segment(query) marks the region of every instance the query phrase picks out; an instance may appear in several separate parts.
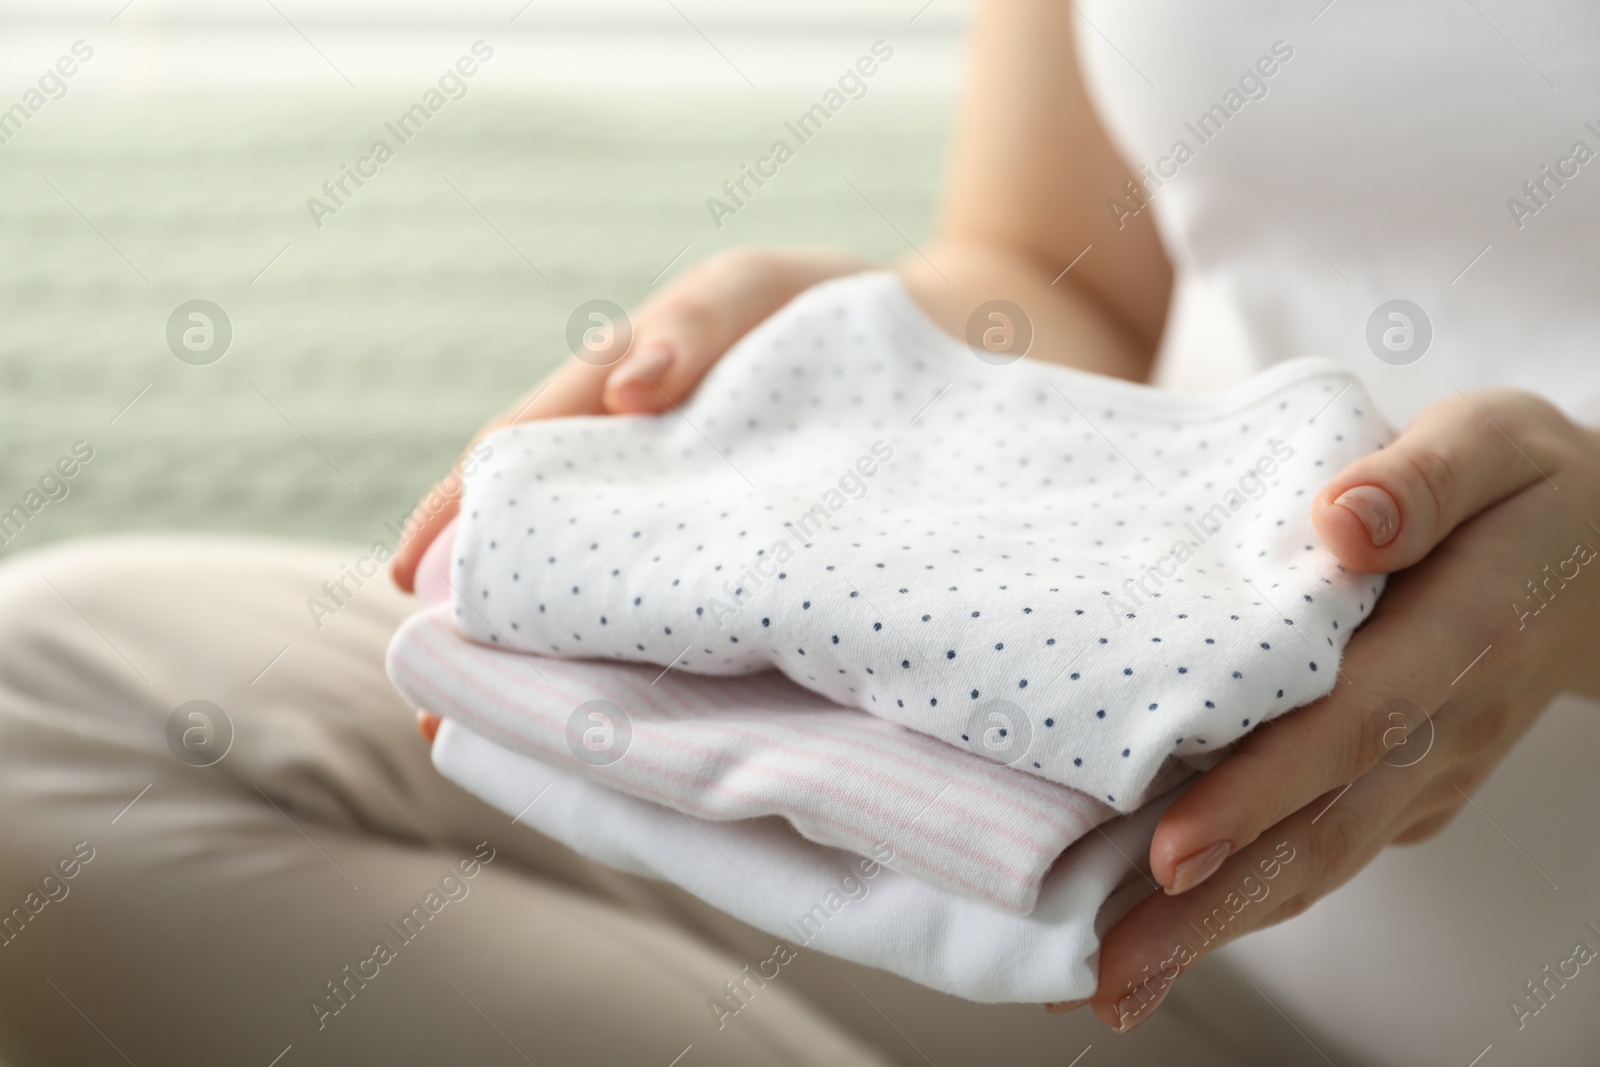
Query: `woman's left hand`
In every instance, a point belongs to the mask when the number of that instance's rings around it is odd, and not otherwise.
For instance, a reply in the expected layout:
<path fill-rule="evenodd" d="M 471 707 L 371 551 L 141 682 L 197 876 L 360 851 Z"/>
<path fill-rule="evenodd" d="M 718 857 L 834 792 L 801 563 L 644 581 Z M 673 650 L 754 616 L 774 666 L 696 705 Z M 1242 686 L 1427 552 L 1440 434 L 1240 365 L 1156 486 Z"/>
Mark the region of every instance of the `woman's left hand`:
<path fill-rule="evenodd" d="M 1291 918 L 1359 872 L 1384 846 L 1425 840 L 1444 828 L 1554 697 L 1564 691 L 1600 693 L 1600 456 L 1600 433 L 1574 424 L 1551 405 L 1528 393 L 1501 390 L 1454 397 L 1425 410 L 1393 445 L 1351 464 L 1315 499 L 1312 516 L 1323 542 L 1353 571 L 1395 573 L 1369 621 L 1351 638 L 1332 694 L 1250 733 L 1220 765 L 1201 776 L 1161 819 L 1150 850 L 1154 877 L 1167 890 L 1143 901 L 1104 940 L 1093 1011 L 1113 1029 L 1128 1029 L 1149 1016 L 1176 978 L 1211 950 L 1246 933 Z M 1219 936 L 1203 944 L 1194 932 L 1218 914 L 1229 917 Z"/>

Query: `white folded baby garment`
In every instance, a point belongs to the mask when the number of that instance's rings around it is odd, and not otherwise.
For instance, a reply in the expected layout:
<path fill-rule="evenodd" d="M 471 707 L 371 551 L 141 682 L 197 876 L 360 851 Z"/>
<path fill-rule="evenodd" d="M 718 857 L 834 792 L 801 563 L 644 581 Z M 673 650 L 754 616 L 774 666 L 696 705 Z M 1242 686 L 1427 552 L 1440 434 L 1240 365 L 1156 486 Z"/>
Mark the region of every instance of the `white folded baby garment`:
<path fill-rule="evenodd" d="M 1344 643 L 1380 594 L 1382 578 L 1346 572 L 1316 538 L 1308 514 L 1315 492 L 1346 464 L 1384 445 L 1393 435 L 1355 379 L 1328 360 L 1286 362 L 1236 388 L 1209 395 L 1172 394 L 1028 359 L 997 367 L 936 328 L 891 274 L 865 274 L 813 288 L 754 330 L 718 363 L 686 404 L 664 416 L 579 418 L 517 424 L 487 438 L 492 454 L 467 481 L 452 573 L 456 626 L 474 641 L 551 656 L 638 661 L 709 676 L 777 670 L 815 692 L 1132 810 L 1148 797 L 1170 756 L 1201 758 L 1262 722 L 1330 691 Z"/>
<path fill-rule="evenodd" d="M 891 722 L 831 703 L 772 671 L 741 678 L 710 678 L 639 665 L 552 659 L 471 644 L 455 630 L 446 604 L 408 618 L 389 645 L 388 672 L 397 689 L 414 705 L 460 722 L 500 745 L 638 798 L 706 820 L 749 819 L 778 814 L 809 840 L 869 856 L 886 845 L 893 851 L 885 865 L 941 887 L 1023 915 L 1034 909 L 1046 872 L 1068 846 L 1116 814 L 1108 806 L 1065 786 L 1020 773 Z"/>
<path fill-rule="evenodd" d="M 1144 862 L 1156 822 L 1178 792 L 1170 793 L 1132 815 L 1117 818 L 1067 851 L 1047 878 L 1035 912 L 1021 917 L 933 886 L 860 856 L 806 841 L 780 820 L 702 821 L 620 793 L 506 750 L 447 719 L 433 745 L 434 764 L 445 776 L 526 825 L 595 860 L 627 872 L 673 883 L 719 909 L 777 937 L 788 951 L 773 953 L 779 967 L 809 949 L 883 969 L 950 994 L 981 1002 L 1049 1002 L 1087 997 L 1095 990 L 1099 936 L 1151 890 L 1147 869 L 1133 866 L 1124 856 Z M 725 997 L 723 989 L 707 989 L 708 997 Z"/>

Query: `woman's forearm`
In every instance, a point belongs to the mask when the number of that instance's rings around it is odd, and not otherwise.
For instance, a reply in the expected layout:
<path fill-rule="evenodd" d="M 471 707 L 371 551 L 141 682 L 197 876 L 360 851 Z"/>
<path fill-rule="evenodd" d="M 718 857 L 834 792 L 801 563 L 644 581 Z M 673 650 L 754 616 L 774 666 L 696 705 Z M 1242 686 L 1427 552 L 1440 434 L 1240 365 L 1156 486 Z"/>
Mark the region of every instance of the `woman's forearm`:
<path fill-rule="evenodd" d="M 1126 222 L 1114 219 L 1104 206 L 1111 196 L 1121 196 L 1132 173 L 1113 146 L 1088 95 L 1077 60 L 1074 6 L 1054 0 L 985 0 L 976 10 L 965 92 L 953 140 L 949 178 L 934 247 L 925 250 L 934 267 L 914 257 L 903 266 L 914 293 L 945 327 L 960 334 L 972 309 L 985 298 L 1006 297 L 1025 309 L 1039 330 L 1034 356 L 1124 378 L 1147 379 L 1163 327 L 1173 273 L 1148 211 Z"/>
<path fill-rule="evenodd" d="M 1076 5 L 1055 0 L 984 0 L 976 6 L 966 87 L 952 145 L 948 186 L 940 214 L 939 240 L 999 246 L 1036 258 L 1050 279 L 1077 259 L 1076 266 L 1055 287 L 1070 286 L 1090 296 L 1153 353 L 1163 330 L 1173 271 L 1149 211 L 1119 221 L 1106 208 L 1109 198 L 1122 197 L 1133 172 L 1113 143 L 1090 96 L 1078 58 L 1076 39 L 1081 17 Z"/>
<path fill-rule="evenodd" d="M 914 299 L 942 328 L 959 339 L 966 339 L 974 317 L 984 303 L 998 299 L 1012 302 L 1026 316 L 1033 335 L 1027 357 L 1062 364 L 1095 373 L 1137 381 L 1148 380 L 1155 352 L 1143 339 L 1131 335 L 1116 316 L 1085 291 L 1057 281 L 1062 270 L 1040 263 L 1028 254 L 1002 245 L 949 241 L 930 246 L 923 254 L 908 257 L 896 265 Z"/>

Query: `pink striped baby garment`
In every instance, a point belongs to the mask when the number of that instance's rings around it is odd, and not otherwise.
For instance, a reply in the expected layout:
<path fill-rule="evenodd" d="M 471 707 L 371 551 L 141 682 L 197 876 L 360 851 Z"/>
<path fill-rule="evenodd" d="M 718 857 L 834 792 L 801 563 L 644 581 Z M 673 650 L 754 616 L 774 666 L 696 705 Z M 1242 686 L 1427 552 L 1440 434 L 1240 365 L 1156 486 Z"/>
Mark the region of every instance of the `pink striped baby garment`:
<path fill-rule="evenodd" d="M 711 905 L 779 939 L 802 956 L 812 950 L 878 968 L 955 996 L 986 1003 L 1040 1003 L 1088 997 L 1096 988 L 1100 936 L 1152 892 L 1146 858 L 1155 825 L 1180 790 L 1154 799 L 1134 814 L 1117 817 L 1067 850 L 1046 877 L 1036 909 L 1023 917 L 884 867 L 881 861 L 806 841 L 777 819 L 699 820 L 612 790 L 550 764 L 512 752 L 447 719 L 432 749 L 435 766 L 445 776 L 528 827 L 598 862 L 631 874 L 670 882 Z"/>
<path fill-rule="evenodd" d="M 396 687 L 414 705 L 444 716 L 509 749 L 694 818 L 720 821 L 779 816 L 812 841 L 869 856 L 893 855 L 885 865 L 938 887 L 1021 915 L 1034 909 L 1045 874 L 1068 846 L 1116 814 L 1110 807 L 1069 788 L 1021 773 L 880 718 L 833 704 L 773 672 L 726 680 L 637 665 L 568 660 L 514 653 L 467 642 L 459 635 L 446 603 L 416 614 L 401 627 L 389 649 L 388 671 Z M 1164 779 L 1167 785 L 1185 776 L 1178 770 Z"/>

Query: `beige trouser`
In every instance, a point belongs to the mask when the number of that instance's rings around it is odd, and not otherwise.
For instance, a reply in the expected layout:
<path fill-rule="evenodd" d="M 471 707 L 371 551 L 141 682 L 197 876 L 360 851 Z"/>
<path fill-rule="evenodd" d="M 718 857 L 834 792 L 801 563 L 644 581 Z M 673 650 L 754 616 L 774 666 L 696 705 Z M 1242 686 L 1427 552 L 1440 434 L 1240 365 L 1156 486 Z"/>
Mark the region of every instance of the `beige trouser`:
<path fill-rule="evenodd" d="M 0 911 L 0 1055 L 18 1067 L 52 1064 L 594 1064 L 1069 1064 L 1092 1042 L 1082 1066 L 1322 1062 L 1290 1028 L 1208 962 L 1139 1032 L 1114 1038 L 1085 1012 L 1056 1018 L 1031 1005 L 980 1007 L 869 969 L 806 953 L 720 1029 L 707 1005 L 746 964 L 769 957 L 774 940 L 667 886 L 608 871 L 541 837 L 437 776 L 408 709 L 385 680 L 382 653 L 397 622 L 416 605 L 375 576 L 318 629 L 306 604 L 362 550 L 259 541 L 140 537 L 77 543 L 23 556 L 0 566 Z M 212 701 L 228 718 L 205 725 L 174 710 L 192 700 Z M 1219 1045 L 1221 1032 L 1277 1051 L 1260 1056 Z M 457 864 L 492 849 L 493 860 L 465 878 Z M 393 958 L 373 958 L 381 940 Z"/>

